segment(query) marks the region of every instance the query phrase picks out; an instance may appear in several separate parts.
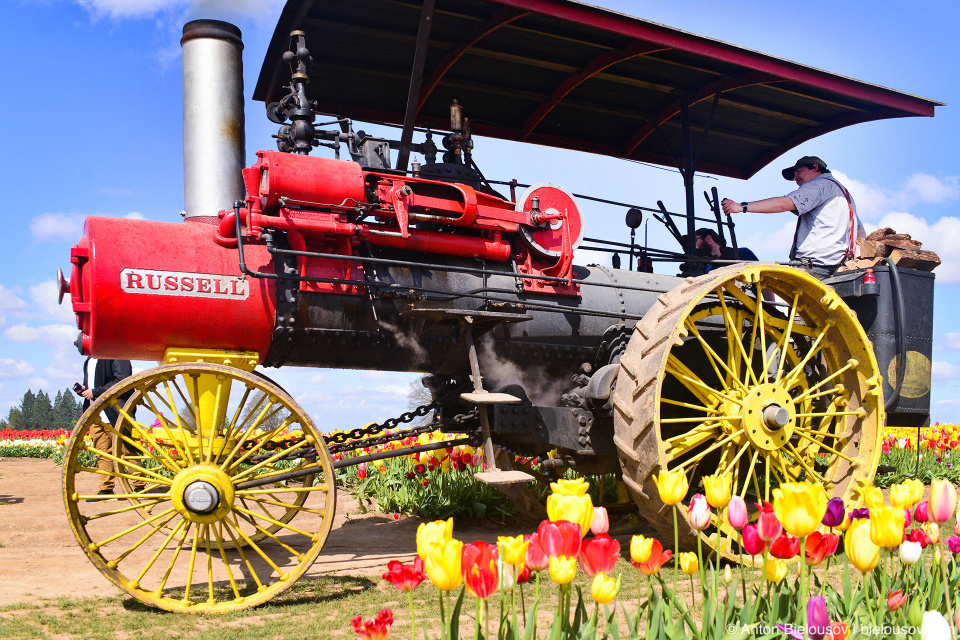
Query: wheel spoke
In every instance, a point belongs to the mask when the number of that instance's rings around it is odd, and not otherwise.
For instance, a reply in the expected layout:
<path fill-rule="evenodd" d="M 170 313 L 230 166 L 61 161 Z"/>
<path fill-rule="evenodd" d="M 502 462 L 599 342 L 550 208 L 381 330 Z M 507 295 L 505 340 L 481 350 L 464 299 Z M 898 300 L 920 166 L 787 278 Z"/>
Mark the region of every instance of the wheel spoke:
<path fill-rule="evenodd" d="M 310 538 L 314 535 L 303 530 L 281 522 L 271 517 L 260 515 L 250 510 L 237 506 L 236 511 L 246 514 L 255 519 L 258 519 L 266 521 L 276 526 L 281 527 L 308 538 Z"/>
<path fill-rule="evenodd" d="M 135 583 L 140 583 L 169 544 L 172 538 L 182 529 L 183 531 L 180 538 L 175 546 L 173 556 L 156 591 L 162 591 L 175 564 L 184 540 L 192 524 L 185 520 L 181 520 L 178 524 L 168 535 L 163 544 L 159 546 L 153 555 L 134 580 Z"/>
<path fill-rule="evenodd" d="M 183 599 L 185 603 L 190 601 L 190 594 L 194 573 L 197 553 L 197 549 L 199 538 L 200 526 L 196 526 L 194 529 L 193 541 L 191 547 L 188 567 L 186 577 L 186 584 Z M 202 430 L 198 423 L 198 433 Z"/>
<path fill-rule="evenodd" d="M 170 387 L 169 381 L 164 381 L 164 387 L 167 393 L 169 399 L 170 405 L 179 433 L 181 441 L 184 443 L 184 451 L 188 465 L 192 466 L 195 464 L 189 442 L 189 431 L 184 427 L 183 422 L 175 403 Z M 172 384 L 182 398 L 184 395 L 174 379 Z M 161 420 L 165 427 L 167 426 L 165 420 Z M 174 438 L 171 433 L 171 437 L 174 442 L 178 439 Z"/>
<path fill-rule="evenodd" d="M 212 527 L 217 541 L 217 547 L 221 558 L 227 572 L 227 574 L 235 599 L 239 599 L 241 597 L 238 589 L 236 583 L 230 563 L 227 559 L 223 543 L 222 532 L 223 522 L 218 522 L 216 527 Z"/>
<path fill-rule="evenodd" d="M 726 382 L 726 376 L 722 375 L 717 365 L 719 364 L 730 377 L 742 389 L 746 388 L 723 360 L 719 356 L 703 337 L 695 324 L 688 318 L 685 323 L 686 328 L 695 336 L 705 352 L 718 380 L 726 392 L 731 392 Z"/>
<path fill-rule="evenodd" d="M 786 329 L 783 334 L 783 338 L 780 344 L 780 356 L 774 381 L 779 381 L 782 374 L 784 361 L 786 360 L 786 352 L 790 336 L 792 332 L 795 317 L 799 300 L 799 293 L 795 293 L 791 305 Z"/>
<path fill-rule="evenodd" d="M 709 447 L 692 458 L 683 462 L 679 466 L 674 468 L 673 471 L 677 469 L 682 469 L 700 460 L 705 456 L 733 439 L 743 433 L 742 429 L 730 434 L 721 440 Z"/>
<path fill-rule="evenodd" d="M 731 461 L 725 468 L 722 472 L 722 474 L 728 474 L 735 469 L 735 466 L 744 453 L 749 450 L 751 446 L 749 441 L 745 441 L 734 458 Z"/>
<path fill-rule="evenodd" d="M 674 354 L 670 354 L 667 364 L 666 371 L 679 380 L 687 390 L 694 394 L 699 400 L 705 404 L 711 405 L 717 403 L 719 398 L 733 403 L 740 404 L 740 401 L 733 397 L 716 390 L 702 381 L 700 377 L 679 360 Z"/>
<path fill-rule="evenodd" d="M 97 543 L 95 543 L 97 548 L 101 548 L 106 545 L 143 527 L 149 525 L 158 520 L 170 514 L 175 514 L 175 511 L 172 507 L 166 510 L 149 518 L 127 528 Z"/>
<path fill-rule="evenodd" d="M 160 475 L 146 469 L 129 461 L 124 460 L 112 454 L 101 450 L 93 446 L 88 446 L 87 450 L 97 456 L 106 458 L 112 461 L 116 464 L 131 468 L 138 472 L 146 475 L 144 476 L 135 476 L 125 475 L 123 476 L 136 480 L 145 479 L 147 476 L 157 483 L 168 485 L 170 484 L 170 480 Z M 111 431 L 112 427 L 108 429 L 106 424 L 101 425 L 104 430 Z"/>
<path fill-rule="evenodd" d="M 730 310 L 726 303 L 723 288 L 719 288 L 717 292 L 724 320 L 727 327 L 728 351 L 730 355 L 733 370 L 739 372 L 743 366 L 743 362 L 750 360 L 744 347 L 742 335 L 743 329 L 743 321 L 740 317 L 740 312 L 736 311 L 738 319 L 736 324 L 730 316 Z M 759 383 L 751 367 L 747 366 L 747 380 L 741 381 L 739 375 L 735 376 L 738 382 L 745 388 L 749 385 L 751 377 L 754 385 Z M 736 343 L 737 351 L 732 348 Z"/>
<path fill-rule="evenodd" d="M 783 383 L 789 388 L 795 380 L 803 371 L 805 366 L 815 354 L 819 353 L 821 349 L 820 345 L 831 325 L 828 321 L 828 326 L 819 334 L 810 348 L 797 365 L 787 374 L 782 379 Z"/>
<path fill-rule="evenodd" d="M 167 519 L 155 526 L 145 533 L 142 537 L 126 550 L 121 553 L 114 558 L 114 562 L 118 564 L 126 558 L 131 553 L 141 546 L 154 535 L 161 531 L 163 527 L 171 521 L 177 515 L 173 512 Z"/>

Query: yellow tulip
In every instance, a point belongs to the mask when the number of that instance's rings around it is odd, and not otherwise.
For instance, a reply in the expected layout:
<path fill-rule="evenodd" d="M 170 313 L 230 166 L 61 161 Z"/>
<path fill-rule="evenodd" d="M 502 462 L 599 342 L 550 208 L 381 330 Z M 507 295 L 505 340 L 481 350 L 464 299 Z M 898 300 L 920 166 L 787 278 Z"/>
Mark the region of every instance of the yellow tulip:
<path fill-rule="evenodd" d="M 704 489 L 707 501 L 713 508 L 719 509 L 725 507 L 728 503 L 731 497 L 731 490 L 732 478 L 730 474 L 714 474 L 703 478 Z"/>
<path fill-rule="evenodd" d="M 641 535 L 634 535 L 631 540 L 630 547 L 631 560 L 636 564 L 646 562 L 650 557 L 653 543 L 653 539 L 648 539 Z"/>
<path fill-rule="evenodd" d="M 591 497 L 587 495 L 578 496 L 554 493 L 547 497 L 547 510 L 549 520 L 553 522 L 564 520 L 579 524 L 581 528 L 581 535 L 584 536 L 590 528 L 593 519 L 594 511 Z"/>
<path fill-rule="evenodd" d="M 903 539 L 905 520 L 904 510 L 895 506 L 883 506 L 878 508 L 869 510 L 870 534 L 871 541 L 879 547 L 890 548 L 899 547 Z"/>
<path fill-rule="evenodd" d="M 911 498 L 912 492 L 910 488 L 905 482 L 901 484 L 895 484 L 890 487 L 890 501 L 892 506 L 901 510 L 911 505 Z"/>
<path fill-rule="evenodd" d="M 561 479 L 550 484 L 551 489 L 554 494 L 582 497 L 586 495 L 590 485 L 582 478 L 574 479 Z"/>
<path fill-rule="evenodd" d="M 805 482 L 785 483 L 773 491 L 774 499 L 773 506 L 775 515 L 789 534 L 798 537 L 807 537 L 819 527 L 826 511 L 828 498 L 822 485 Z"/>
<path fill-rule="evenodd" d="M 768 557 L 764 567 L 764 576 L 767 581 L 772 582 L 780 582 L 785 576 L 787 572 L 787 564 L 782 560 L 771 557 Z"/>
<path fill-rule="evenodd" d="M 438 589 L 446 591 L 453 590 L 460 586 L 463 580 L 461 563 L 463 543 L 459 540 L 431 541 L 426 547 L 426 558 L 424 564 L 425 571 L 430 580 Z"/>
<path fill-rule="evenodd" d="M 549 564 L 549 574 L 552 580 L 558 584 L 562 585 L 570 583 L 576 575 L 577 567 L 577 559 L 564 556 L 550 557 Z"/>
<path fill-rule="evenodd" d="M 873 509 L 881 506 L 884 504 L 884 500 L 882 490 L 877 487 L 871 486 L 864 489 L 864 493 L 863 493 L 865 505 L 868 509 Z"/>
<path fill-rule="evenodd" d="M 683 573 L 689 576 L 698 573 L 699 567 L 698 559 L 696 553 L 692 552 L 687 552 L 679 554 L 679 561 Z"/>
<path fill-rule="evenodd" d="M 654 476 L 654 480 L 658 489 L 659 495 L 663 503 L 667 505 L 675 505 L 681 502 L 685 498 L 689 488 L 688 482 L 683 470 L 681 469 L 673 472 L 666 470 L 661 470 L 658 476 Z"/>
<path fill-rule="evenodd" d="M 619 579 L 614 579 L 604 575 L 603 573 L 599 573 L 594 578 L 591 589 L 591 594 L 594 600 L 599 604 L 608 604 L 616 598 L 619 590 Z"/>
<path fill-rule="evenodd" d="M 527 550 L 529 546 L 529 541 L 525 541 L 523 535 L 519 535 L 514 537 L 499 536 L 497 545 L 500 552 L 500 556 L 506 564 L 517 566 L 523 566 L 525 559 Z"/>
<path fill-rule="evenodd" d="M 844 546 L 850 562 L 861 572 L 865 573 L 875 568 L 878 563 L 880 547 L 871 540 L 871 529 L 869 519 L 858 519 L 851 523 L 845 535 L 845 542 Z"/>
<path fill-rule="evenodd" d="M 417 552 L 421 559 L 426 561 L 426 557 L 427 545 L 436 541 L 448 541 L 452 539 L 453 518 L 444 521 L 440 520 L 428 523 L 421 523 L 418 528 L 416 535 Z"/>
<path fill-rule="evenodd" d="M 925 486 L 923 482 L 918 479 L 915 478 L 904 481 L 902 484 L 908 487 L 910 491 L 910 501 L 909 506 L 913 506 L 922 501 L 925 490 Z"/>

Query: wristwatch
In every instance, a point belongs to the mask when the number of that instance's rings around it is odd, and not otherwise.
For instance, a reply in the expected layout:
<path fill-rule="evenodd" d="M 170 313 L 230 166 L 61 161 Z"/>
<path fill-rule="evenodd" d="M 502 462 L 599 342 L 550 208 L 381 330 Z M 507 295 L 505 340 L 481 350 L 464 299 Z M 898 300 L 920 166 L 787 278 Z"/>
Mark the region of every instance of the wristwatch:
<path fill-rule="evenodd" d="M 743 214 L 744 213 L 748 212 L 748 202 L 741 202 L 742 210 Z"/>

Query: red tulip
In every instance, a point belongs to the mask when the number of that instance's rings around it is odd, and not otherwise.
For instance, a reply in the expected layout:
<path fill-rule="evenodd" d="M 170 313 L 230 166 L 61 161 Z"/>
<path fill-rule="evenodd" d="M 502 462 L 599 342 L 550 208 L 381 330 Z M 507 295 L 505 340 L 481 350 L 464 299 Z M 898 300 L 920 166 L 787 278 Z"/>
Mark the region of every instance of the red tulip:
<path fill-rule="evenodd" d="M 390 630 L 394 620 L 391 609 L 384 609 L 379 612 L 375 618 L 367 621 L 363 621 L 362 616 L 355 616 L 351 621 L 353 628 L 362 640 L 385 640 L 389 638 Z"/>
<path fill-rule="evenodd" d="M 498 557 L 497 547 L 482 541 L 477 541 L 462 548 L 462 568 L 464 583 L 468 592 L 479 599 L 486 599 L 496 591 L 499 584 Z"/>
<path fill-rule="evenodd" d="M 620 543 L 605 534 L 601 534 L 584 542 L 580 550 L 579 559 L 582 569 L 590 578 L 594 578 L 598 573 L 610 574 L 619 559 L 620 549 Z"/>
<path fill-rule="evenodd" d="M 653 540 L 652 544 L 651 553 L 649 559 L 636 565 L 642 574 L 649 576 L 656 574 L 663 565 L 671 559 L 672 555 L 672 550 L 663 551 L 661 543 L 657 540 Z"/>
<path fill-rule="evenodd" d="M 759 535 L 756 525 L 750 524 L 744 527 L 741 533 L 744 550 L 747 554 L 753 556 L 761 554 L 766 550 L 767 544 Z"/>
<path fill-rule="evenodd" d="M 408 592 L 415 588 L 426 579 L 423 561 L 418 555 L 412 565 L 405 565 L 396 560 L 388 562 L 388 571 L 382 577 L 393 585 L 402 590 Z"/>
<path fill-rule="evenodd" d="M 924 548 L 932 542 L 928 535 L 921 529 L 918 528 L 913 530 L 908 534 L 906 535 L 905 539 L 913 542 L 920 543 L 922 548 Z"/>
<path fill-rule="evenodd" d="M 793 558 L 799 554 L 800 546 L 799 538 L 790 536 L 784 531 L 779 537 L 770 544 L 770 552 L 773 557 L 785 560 Z"/>
<path fill-rule="evenodd" d="M 521 570 L 516 580 L 517 584 L 523 584 L 528 583 L 532 574 L 531 569 L 527 565 L 523 565 Z"/>
<path fill-rule="evenodd" d="M 549 557 L 544 550 L 538 532 L 524 537 L 529 543 L 525 558 L 525 567 L 532 571 L 537 572 L 545 570 L 549 567 Z"/>
<path fill-rule="evenodd" d="M 540 525 L 537 532 L 543 549 L 549 557 L 563 557 L 576 558 L 579 554 L 581 542 L 581 529 L 579 524 L 563 521 L 552 522 L 545 520 Z"/>
<path fill-rule="evenodd" d="M 757 532 L 762 539 L 769 542 L 778 538 L 782 532 L 782 525 L 774 514 L 772 506 L 765 502 L 758 504 L 759 511 L 759 515 L 757 523 Z"/>
<path fill-rule="evenodd" d="M 835 553 L 839 542 L 839 536 L 833 533 L 823 534 L 817 530 L 806 539 L 806 562 L 808 566 L 818 566 L 823 562 L 826 557 Z"/>
<path fill-rule="evenodd" d="M 888 593 L 888 611 L 896 611 L 901 608 L 907 599 L 908 595 L 903 593 L 902 589 Z"/>

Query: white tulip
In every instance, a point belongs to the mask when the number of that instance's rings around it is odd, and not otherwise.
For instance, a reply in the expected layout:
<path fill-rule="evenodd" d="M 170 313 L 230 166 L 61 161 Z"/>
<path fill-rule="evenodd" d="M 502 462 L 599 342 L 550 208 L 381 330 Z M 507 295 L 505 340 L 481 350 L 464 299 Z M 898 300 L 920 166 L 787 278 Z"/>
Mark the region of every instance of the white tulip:
<path fill-rule="evenodd" d="M 921 629 L 921 640 L 952 640 L 952 635 L 950 625 L 942 615 L 937 611 L 928 611 L 923 614 Z"/>
<path fill-rule="evenodd" d="M 922 553 L 922 546 L 919 542 L 915 542 L 907 540 L 901 543 L 899 550 L 899 557 L 904 564 L 913 565 L 919 561 Z"/>

